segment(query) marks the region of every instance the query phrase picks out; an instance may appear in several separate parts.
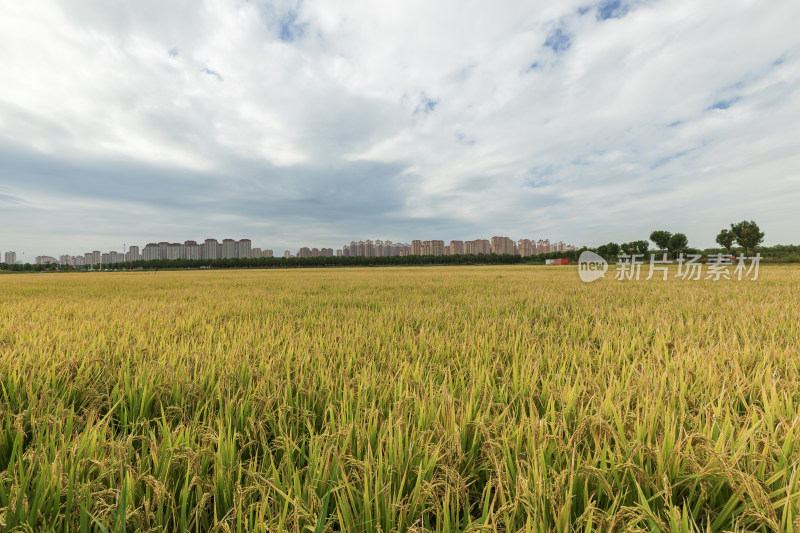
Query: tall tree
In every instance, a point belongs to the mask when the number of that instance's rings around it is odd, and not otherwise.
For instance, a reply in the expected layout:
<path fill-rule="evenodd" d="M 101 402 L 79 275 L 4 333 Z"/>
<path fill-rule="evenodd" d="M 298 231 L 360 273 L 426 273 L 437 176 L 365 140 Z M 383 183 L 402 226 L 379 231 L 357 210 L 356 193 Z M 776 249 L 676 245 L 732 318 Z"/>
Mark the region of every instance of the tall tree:
<path fill-rule="evenodd" d="M 668 240 L 668 248 L 670 252 L 674 255 L 676 255 L 684 250 L 688 247 L 688 239 L 685 234 L 679 233 L 674 233 Z"/>
<path fill-rule="evenodd" d="M 722 229 L 716 238 L 716 242 L 721 246 L 726 249 L 729 255 L 731 252 L 731 248 L 733 244 L 736 239 L 736 237 L 732 231 L 726 229 Z"/>
<path fill-rule="evenodd" d="M 672 235 L 671 232 L 663 230 L 658 230 L 652 232 L 650 236 L 650 240 L 653 241 L 660 250 L 669 250 L 669 240 Z"/>
<path fill-rule="evenodd" d="M 759 226 L 752 220 L 750 221 L 743 221 L 739 223 L 731 225 L 731 232 L 734 234 L 736 243 L 743 247 L 745 256 L 749 255 L 749 250 L 754 249 L 764 241 L 764 233 L 760 231 Z"/>
<path fill-rule="evenodd" d="M 633 242 L 629 244 L 634 245 L 636 252 L 643 255 L 647 255 L 650 247 L 648 241 L 644 240 L 638 240 Z"/>
<path fill-rule="evenodd" d="M 623 252 L 629 255 L 638 254 L 647 255 L 649 249 L 649 245 L 648 241 L 642 240 L 636 240 L 620 245 Z"/>
<path fill-rule="evenodd" d="M 620 245 L 614 242 L 610 242 L 597 248 L 597 253 L 601 256 L 608 260 L 616 259 L 620 252 Z"/>

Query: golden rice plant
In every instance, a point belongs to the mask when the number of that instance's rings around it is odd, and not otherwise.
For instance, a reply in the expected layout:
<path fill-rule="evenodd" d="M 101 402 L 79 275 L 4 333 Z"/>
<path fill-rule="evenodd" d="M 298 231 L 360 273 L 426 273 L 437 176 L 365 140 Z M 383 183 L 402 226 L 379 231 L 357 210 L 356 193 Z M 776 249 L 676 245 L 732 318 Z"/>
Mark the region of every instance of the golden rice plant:
<path fill-rule="evenodd" d="M 758 282 L 660 281 L 581 283 L 574 268 L 513 266 L 0 275 L 0 531 L 304 531 L 317 532 L 800 531 L 800 268 L 765 266 Z"/>

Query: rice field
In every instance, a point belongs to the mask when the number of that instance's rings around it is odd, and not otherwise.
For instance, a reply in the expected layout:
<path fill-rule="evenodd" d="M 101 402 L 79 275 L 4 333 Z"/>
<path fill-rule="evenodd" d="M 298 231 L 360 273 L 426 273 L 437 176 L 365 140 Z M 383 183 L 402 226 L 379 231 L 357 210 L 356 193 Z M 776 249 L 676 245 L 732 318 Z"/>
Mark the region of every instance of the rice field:
<path fill-rule="evenodd" d="M 762 266 L 759 281 L 580 281 L 573 267 L 484 267 L 264 270 L 18 275 L 0 275 L 0 531 L 264 531 L 355 532 L 488 531 L 800 531 L 800 267 Z"/>

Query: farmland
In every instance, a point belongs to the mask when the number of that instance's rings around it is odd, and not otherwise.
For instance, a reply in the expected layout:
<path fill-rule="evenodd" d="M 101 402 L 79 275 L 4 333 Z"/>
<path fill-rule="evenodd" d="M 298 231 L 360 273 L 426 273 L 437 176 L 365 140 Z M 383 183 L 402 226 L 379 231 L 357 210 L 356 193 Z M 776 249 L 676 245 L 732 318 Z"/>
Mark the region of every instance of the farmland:
<path fill-rule="evenodd" d="M 800 268 L 769 265 L 757 281 L 660 281 L 580 283 L 576 268 L 523 266 L 273 270 L 0 275 L 0 529 L 75 531 L 508 531 L 711 530 L 800 531 Z"/>

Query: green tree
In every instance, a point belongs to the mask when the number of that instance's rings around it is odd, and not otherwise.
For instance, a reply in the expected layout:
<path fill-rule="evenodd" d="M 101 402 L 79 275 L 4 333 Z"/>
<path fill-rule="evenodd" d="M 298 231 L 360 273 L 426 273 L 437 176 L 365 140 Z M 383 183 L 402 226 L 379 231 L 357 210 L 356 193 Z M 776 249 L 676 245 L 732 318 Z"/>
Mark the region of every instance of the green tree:
<path fill-rule="evenodd" d="M 750 221 L 745 221 L 735 224 L 731 224 L 731 232 L 734 234 L 736 243 L 743 248 L 745 256 L 749 255 L 749 250 L 755 249 L 758 245 L 762 243 L 764 239 L 764 233 L 760 231 L 759 226 L 752 220 Z"/>
<path fill-rule="evenodd" d="M 621 248 L 619 244 L 611 242 L 597 248 L 596 252 L 601 256 L 608 260 L 612 259 L 616 259 L 620 252 Z"/>
<path fill-rule="evenodd" d="M 671 232 L 663 230 L 658 230 L 652 232 L 650 236 L 650 240 L 653 241 L 660 250 L 669 250 L 669 240 L 672 235 Z"/>
<path fill-rule="evenodd" d="M 688 246 L 688 239 L 685 234 L 680 233 L 676 233 L 671 235 L 668 241 L 668 249 L 674 256 L 681 252 L 685 250 Z"/>
<path fill-rule="evenodd" d="M 735 234 L 731 231 L 726 229 L 722 229 L 716 238 L 716 242 L 721 246 L 726 249 L 729 255 L 731 252 L 731 248 L 736 238 Z"/>
<path fill-rule="evenodd" d="M 649 251 L 649 245 L 648 241 L 642 240 L 637 240 L 620 245 L 623 252 L 629 255 L 637 254 L 646 255 Z"/>

